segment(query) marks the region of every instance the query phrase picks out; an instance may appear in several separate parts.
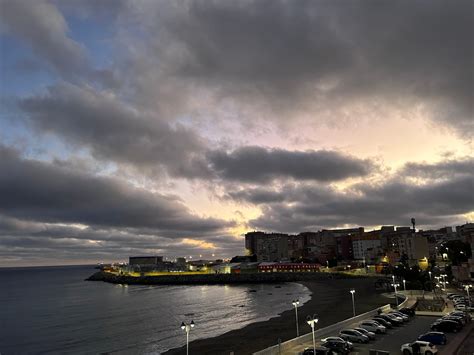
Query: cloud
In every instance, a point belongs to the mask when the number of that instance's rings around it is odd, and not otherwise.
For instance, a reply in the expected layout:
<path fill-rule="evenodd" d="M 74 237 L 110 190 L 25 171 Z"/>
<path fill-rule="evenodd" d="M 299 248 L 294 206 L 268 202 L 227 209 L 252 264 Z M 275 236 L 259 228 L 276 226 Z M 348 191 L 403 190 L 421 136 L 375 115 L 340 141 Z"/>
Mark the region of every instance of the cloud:
<path fill-rule="evenodd" d="M 112 72 L 108 70 L 100 70 L 93 68 L 85 47 L 70 37 L 68 24 L 64 16 L 53 3 L 43 0 L 6 0 L 1 3 L 0 17 L 8 33 L 19 38 L 29 45 L 35 54 L 45 61 L 64 78 L 73 79 L 77 78 L 95 80 L 110 85 L 115 83 Z"/>
<path fill-rule="evenodd" d="M 474 158 L 466 158 L 461 160 L 454 160 L 448 159 L 444 161 L 432 164 L 426 163 L 406 163 L 402 171 L 403 175 L 432 179 L 436 179 L 447 178 L 455 176 L 474 176 Z"/>
<path fill-rule="evenodd" d="M 209 174 L 206 166 L 200 157 L 205 150 L 204 142 L 191 130 L 179 125 L 173 127 L 152 114 L 142 112 L 124 103 L 113 94 L 97 91 L 89 87 L 82 87 L 63 82 L 51 87 L 42 95 L 33 96 L 19 100 L 19 106 L 27 115 L 29 121 L 36 130 L 57 135 L 70 145 L 89 148 L 93 156 L 100 160 L 111 160 L 118 163 L 126 164 L 157 173 L 163 164 L 172 176 L 199 177 Z"/>
<path fill-rule="evenodd" d="M 166 96 L 166 87 L 179 88 L 181 109 L 208 115 L 232 101 L 242 117 L 247 114 L 249 120 L 271 120 L 286 124 L 302 114 L 307 125 L 325 121 L 344 128 L 347 121 L 355 123 L 364 119 L 386 119 L 394 110 L 407 119 L 417 111 L 434 122 L 454 128 L 462 136 L 467 138 L 472 130 L 473 61 L 472 40 L 473 6 L 469 0 L 453 2 L 443 1 L 364 1 L 302 1 L 295 3 L 284 1 L 248 1 L 235 2 L 202 1 L 160 2 L 142 4 L 127 10 L 141 18 L 140 29 L 147 34 L 147 46 L 134 44 L 135 51 L 130 71 L 141 98 L 146 97 L 152 102 Z M 129 41 L 140 42 L 140 38 L 132 36 Z"/>
<path fill-rule="evenodd" d="M 116 179 L 88 175 L 77 171 L 37 161 L 21 159 L 17 152 L 5 147 L 0 148 L 0 214 L 23 220 L 57 223 L 77 223 L 92 226 L 105 226 L 119 228 L 130 228 L 149 229 L 163 236 L 183 236 L 219 232 L 233 223 L 211 218 L 201 218 L 192 214 L 178 197 L 165 195 L 134 188 Z"/>
<path fill-rule="evenodd" d="M 212 167 L 218 175 L 227 180 L 258 183 L 267 182 L 279 178 L 293 178 L 297 180 L 335 181 L 357 176 L 367 175 L 373 168 L 371 161 L 354 158 L 332 151 L 291 151 L 280 149 L 267 149 L 256 146 L 240 147 L 230 153 L 222 151 L 211 152 L 208 156 Z"/>
<path fill-rule="evenodd" d="M 372 184 L 367 182 L 357 184 L 342 190 L 310 183 L 285 185 L 279 188 L 265 187 L 257 187 L 250 189 L 241 189 L 229 192 L 228 197 L 237 201 L 259 205 L 262 211 L 262 216 L 248 222 L 251 227 L 259 229 L 295 232 L 312 229 L 349 225 L 375 226 L 386 224 L 404 225 L 409 223 L 411 217 L 416 217 L 420 224 L 426 226 L 437 226 L 450 225 L 454 221 L 463 222 L 463 215 L 474 211 L 474 201 L 472 197 L 474 182 L 472 175 L 451 176 L 447 179 L 426 184 L 414 184 L 397 174 L 380 183 Z M 442 162 L 438 168 L 443 169 Z"/>

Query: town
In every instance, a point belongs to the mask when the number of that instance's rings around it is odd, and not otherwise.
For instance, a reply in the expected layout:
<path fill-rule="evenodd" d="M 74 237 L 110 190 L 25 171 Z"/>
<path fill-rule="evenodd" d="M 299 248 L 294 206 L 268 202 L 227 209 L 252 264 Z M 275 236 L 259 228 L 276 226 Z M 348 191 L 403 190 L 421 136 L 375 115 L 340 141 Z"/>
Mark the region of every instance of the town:
<path fill-rule="evenodd" d="M 195 260 L 182 257 L 166 261 L 163 256 L 130 256 L 128 264 L 100 265 L 103 271 L 134 276 L 149 276 L 189 274 L 226 274 L 284 272 L 322 272 L 326 271 L 351 273 L 378 274 L 391 274 L 408 270 L 412 272 L 428 271 L 435 267 L 446 268 L 452 278 L 461 282 L 472 280 L 474 273 L 474 262 L 472 258 L 474 222 L 454 227 L 446 227 L 435 230 L 416 230 L 414 219 L 412 227 L 383 226 L 376 230 L 366 231 L 364 227 L 341 229 L 330 229 L 313 232 L 304 232 L 297 234 L 271 233 L 256 231 L 245 233 L 245 245 L 246 255 L 236 256 L 231 259 L 203 260 Z"/>

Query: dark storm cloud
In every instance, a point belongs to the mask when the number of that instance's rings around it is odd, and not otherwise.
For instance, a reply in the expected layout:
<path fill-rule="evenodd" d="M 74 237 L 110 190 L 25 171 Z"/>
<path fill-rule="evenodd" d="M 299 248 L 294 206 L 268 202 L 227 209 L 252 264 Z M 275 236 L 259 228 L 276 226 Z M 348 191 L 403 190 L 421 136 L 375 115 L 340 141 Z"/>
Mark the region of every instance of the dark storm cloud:
<path fill-rule="evenodd" d="M 64 263 L 78 263 L 104 261 L 126 261 L 130 255 L 157 254 L 164 254 L 171 258 L 193 254 L 202 254 L 206 258 L 212 258 L 211 253 L 215 253 L 217 257 L 226 257 L 239 253 L 243 248 L 242 240 L 230 236 L 213 234 L 206 234 L 206 242 L 216 243 L 216 248 L 208 250 L 199 247 L 184 243 L 182 238 L 168 238 L 157 235 L 151 231 L 127 228 L 101 227 L 83 227 L 79 228 L 72 225 L 50 224 L 21 220 L 5 216 L 0 214 L 0 257 L 5 263 L 12 262 L 27 264 L 40 264 L 47 260 L 53 260 Z M 202 240 L 199 236 L 193 240 Z"/>
<path fill-rule="evenodd" d="M 407 163 L 402 171 L 405 176 L 412 176 L 431 179 L 437 179 L 462 175 L 474 177 L 474 158 L 467 158 L 462 160 L 448 160 L 438 163 L 433 164 L 423 163 Z"/>
<path fill-rule="evenodd" d="M 138 168 L 157 170 L 161 164 L 167 167 L 169 174 L 177 176 L 196 177 L 205 176 L 209 173 L 205 164 L 199 156 L 205 149 L 204 144 L 199 137 L 190 130 L 178 125 L 173 128 L 167 123 L 161 121 L 153 115 L 140 112 L 128 106 L 111 94 L 66 83 L 61 83 L 48 89 L 44 95 L 33 96 L 19 101 L 19 106 L 27 115 L 31 124 L 40 131 L 54 133 L 70 144 L 90 148 L 92 154 L 95 158 L 133 165 Z"/>
<path fill-rule="evenodd" d="M 150 20 L 143 28 L 157 35 L 151 47 L 156 55 L 166 52 L 160 59 L 167 64 L 162 67 L 172 78 L 181 77 L 195 87 L 208 88 L 220 98 L 230 98 L 244 105 L 253 102 L 268 106 L 283 120 L 291 119 L 289 113 L 300 110 L 311 112 L 318 119 L 316 111 L 332 111 L 332 121 L 337 121 L 344 112 L 338 110 L 349 102 L 362 102 L 366 99 L 375 102 L 395 104 L 405 108 L 422 107 L 428 111 L 431 119 L 450 125 L 466 137 L 472 130 L 473 102 L 473 48 L 472 44 L 473 18 L 472 1 L 324 1 L 255 1 L 187 1 L 144 7 Z M 349 117 L 354 121 L 360 117 Z"/>
<path fill-rule="evenodd" d="M 266 187 L 247 189 L 230 192 L 227 196 L 238 201 L 259 205 L 263 212 L 262 216 L 249 222 L 250 227 L 268 230 L 277 230 L 294 232 L 321 227 L 330 227 L 347 224 L 361 225 L 386 224 L 407 224 L 411 217 L 417 217 L 423 225 L 436 226 L 452 223 L 454 219 L 459 221 L 463 219 L 462 214 L 469 213 L 474 210 L 474 200 L 471 195 L 474 190 L 474 180 L 473 175 L 460 175 L 443 181 L 422 185 L 418 185 L 405 181 L 399 176 L 377 185 L 362 183 L 342 191 L 323 186 L 304 184 L 287 185 L 277 189 Z"/>
<path fill-rule="evenodd" d="M 69 84 L 63 83 L 48 89 L 44 95 L 34 96 L 19 100 L 19 106 L 27 115 L 29 122 L 40 131 L 54 133 L 68 142 L 83 147 L 89 147 L 93 156 L 102 160 L 109 160 L 133 166 L 139 169 L 149 169 L 155 172 L 159 165 L 166 169 L 170 175 L 189 178 L 211 178 L 249 182 L 264 182 L 279 178 L 291 178 L 303 180 L 331 181 L 366 175 L 372 170 L 373 165 L 370 161 L 355 158 L 331 151 L 310 151 L 302 152 L 279 149 L 267 149 L 255 146 L 239 148 L 229 153 L 219 149 L 207 150 L 205 142 L 193 131 L 178 125 L 174 128 L 155 117 L 125 105 L 117 98 L 109 94 Z"/>
<path fill-rule="evenodd" d="M 237 149 L 229 153 L 221 151 L 216 151 L 209 154 L 208 158 L 217 174 L 227 180 L 234 180 L 244 182 L 267 182 L 277 178 L 293 178 L 297 180 L 334 181 L 345 179 L 350 177 L 367 175 L 372 170 L 372 162 L 355 158 L 331 151 L 310 151 L 302 152 L 279 149 L 267 149 L 255 146 L 250 146 Z"/>
<path fill-rule="evenodd" d="M 179 236 L 217 231 L 230 225 L 232 223 L 210 218 L 205 219 L 192 215 L 177 197 L 164 195 L 134 188 L 111 178 L 91 176 L 38 161 L 20 159 L 16 151 L 0 146 L 0 213 L 19 219 L 55 223 L 78 223 L 89 225 L 152 229 L 161 235 Z"/>

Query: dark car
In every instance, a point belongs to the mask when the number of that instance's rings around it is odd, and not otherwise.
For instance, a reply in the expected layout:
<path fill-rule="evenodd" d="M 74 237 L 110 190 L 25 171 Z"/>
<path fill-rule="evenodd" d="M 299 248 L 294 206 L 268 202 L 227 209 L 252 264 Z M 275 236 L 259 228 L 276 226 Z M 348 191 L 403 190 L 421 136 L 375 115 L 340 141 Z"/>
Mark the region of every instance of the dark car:
<path fill-rule="evenodd" d="M 326 355 L 330 354 L 330 349 L 323 347 L 318 346 L 317 348 L 316 346 L 316 353 L 315 353 L 313 348 L 305 348 L 302 354 L 303 355 Z"/>
<path fill-rule="evenodd" d="M 415 310 L 411 308 L 405 307 L 398 310 L 398 311 L 404 314 L 411 316 L 415 316 Z"/>
<path fill-rule="evenodd" d="M 466 323 L 468 323 L 472 321 L 470 314 L 468 312 L 460 311 L 455 311 L 451 312 L 447 315 L 461 317 L 465 319 Z"/>
<path fill-rule="evenodd" d="M 460 329 L 461 331 L 461 326 L 456 322 L 449 320 L 439 320 L 437 321 L 431 325 L 431 330 L 436 331 L 448 332 L 452 332 L 457 333 Z"/>
<path fill-rule="evenodd" d="M 440 319 L 442 320 L 448 320 L 456 322 L 462 327 L 464 326 L 465 322 L 461 317 L 449 316 L 445 316 Z"/>
<path fill-rule="evenodd" d="M 447 339 L 446 335 L 442 332 L 438 332 L 432 331 L 433 332 L 428 332 L 419 336 L 418 340 L 432 343 L 436 345 L 443 345 L 447 343 Z"/>
<path fill-rule="evenodd" d="M 393 327 L 392 323 L 379 316 L 376 316 L 372 318 L 376 321 L 387 328 L 391 328 Z"/>
<path fill-rule="evenodd" d="M 350 354 L 350 352 L 349 348 L 342 343 L 338 342 L 334 342 L 328 341 L 330 342 L 323 342 L 322 345 L 330 350 L 332 354 L 344 354 L 342 355 Z"/>
<path fill-rule="evenodd" d="M 381 314 L 377 316 L 385 320 L 390 323 L 394 326 L 401 324 L 404 321 L 397 321 L 391 317 L 387 315 L 383 314 Z"/>

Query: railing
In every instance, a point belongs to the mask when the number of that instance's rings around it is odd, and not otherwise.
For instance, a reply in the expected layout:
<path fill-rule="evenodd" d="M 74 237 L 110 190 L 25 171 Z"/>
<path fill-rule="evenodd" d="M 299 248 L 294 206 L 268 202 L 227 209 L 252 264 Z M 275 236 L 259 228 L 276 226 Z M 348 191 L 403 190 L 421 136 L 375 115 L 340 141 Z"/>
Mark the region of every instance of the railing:
<path fill-rule="evenodd" d="M 354 322 L 359 322 L 372 317 L 380 312 L 380 311 L 385 312 L 389 311 L 391 309 L 389 304 L 383 306 L 370 311 L 334 324 L 324 328 L 322 328 L 314 332 L 315 338 L 321 338 L 326 337 L 338 332 Z M 312 334 L 311 332 L 304 335 L 292 339 L 282 343 L 262 350 L 257 352 L 253 353 L 253 355 L 278 355 L 295 347 L 300 346 L 302 347 L 304 344 L 312 342 Z"/>

